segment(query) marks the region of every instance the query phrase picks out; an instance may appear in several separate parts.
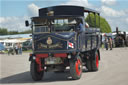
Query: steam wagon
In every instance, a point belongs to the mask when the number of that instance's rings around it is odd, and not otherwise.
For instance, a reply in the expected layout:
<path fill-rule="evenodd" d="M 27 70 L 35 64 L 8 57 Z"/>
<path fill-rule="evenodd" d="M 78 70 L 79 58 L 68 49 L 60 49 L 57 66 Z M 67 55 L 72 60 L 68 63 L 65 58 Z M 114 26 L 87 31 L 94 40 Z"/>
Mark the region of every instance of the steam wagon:
<path fill-rule="evenodd" d="M 31 75 L 33 80 L 37 81 L 41 80 L 45 72 L 49 71 L 60 72 L 58 71 L 64 72 L 67 66 L 71 68 L 69 69 L 72 79 L 76 80 L 81 78 L 83 66 L 87 66 L 85 67 L 90 71 L 97 71 L 99 66 L 100 54 L 100 50 L 99 50 L 101 42 L 100 31 L 99 26 L 100 28 L 100 23 L 98 27 L 97 25 L 95 24 L 100 22 L 100 13 L 92 9 L 87 8 L 79 6 L 62 5 L 60 6 L 55 6 L 44 8 L 39 9 L 39 16 L 31 18 L 31 24 L 27 21 L 25 21 L 26 26 L 31 26 L 32 30 L 32 49 L 33 51 L 31 55 L 30 53 L 29 61 L 31 62 L 30 69 Z M 93 23 L 94 21 L 94 26 L 90 27 L 92 26 L 89 23 L 85 22 L 85 13 L 87 13 L 89 17 L 90 17 L 90 14 L 94 14 L 95 19 L 94 17 Z M 98 22 L 96 22 L 96 16 L 98 16 Z M 88 19 L 91 23 L 91 18 L 89 18 Z"/>

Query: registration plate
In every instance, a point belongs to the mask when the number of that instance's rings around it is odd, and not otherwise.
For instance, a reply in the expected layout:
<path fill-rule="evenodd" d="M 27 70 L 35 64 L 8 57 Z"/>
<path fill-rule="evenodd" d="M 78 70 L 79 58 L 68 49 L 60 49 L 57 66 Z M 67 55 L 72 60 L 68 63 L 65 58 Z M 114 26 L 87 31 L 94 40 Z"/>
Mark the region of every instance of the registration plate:
<path fill-rule="evenodd" d="M 47 57 L 49 58 L 45 58 L 45 64 L 61 64 L 62 62 L 61 58 L 51 57 Z"/>

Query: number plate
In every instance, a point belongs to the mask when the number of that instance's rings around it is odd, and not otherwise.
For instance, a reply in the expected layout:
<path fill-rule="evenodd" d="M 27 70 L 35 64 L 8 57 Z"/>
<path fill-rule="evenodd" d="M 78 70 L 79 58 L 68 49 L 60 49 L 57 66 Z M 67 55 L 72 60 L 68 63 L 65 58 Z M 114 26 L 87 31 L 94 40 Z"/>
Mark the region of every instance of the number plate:
<path fill-rule="evenodd" d="M 45 58 L 45 64 L 61 64 L 62 62 L 61 58 L 51 57 L 47 57 L 49 58 Z"/>

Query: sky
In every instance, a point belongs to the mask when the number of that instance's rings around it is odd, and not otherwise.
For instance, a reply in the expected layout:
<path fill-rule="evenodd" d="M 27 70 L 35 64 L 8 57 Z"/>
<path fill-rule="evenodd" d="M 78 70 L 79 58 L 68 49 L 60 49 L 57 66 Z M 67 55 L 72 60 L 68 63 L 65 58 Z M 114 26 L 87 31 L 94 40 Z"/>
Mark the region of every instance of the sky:
<path fill-rule="evenodd" d="M 25 27 L 24 21 L 27 20 L 31 21 L 30 20 L 31 17 L 38 16 L 38 9 L 45 7 L 51 6 L 62 5 L 73 5 L 82 6 L 94 9 L 100 12 L 102 17 L 103 17 L 107 20 L 110 25 L 112 29 L 112 31 L 115 31 L 117 26 L 121 31 L 128 31 L 128 0 L 0 0 L 0 27 L 5 28 L 6 28 L 10 31 L 22 31 L 30 29 L 30 27 Z"/>

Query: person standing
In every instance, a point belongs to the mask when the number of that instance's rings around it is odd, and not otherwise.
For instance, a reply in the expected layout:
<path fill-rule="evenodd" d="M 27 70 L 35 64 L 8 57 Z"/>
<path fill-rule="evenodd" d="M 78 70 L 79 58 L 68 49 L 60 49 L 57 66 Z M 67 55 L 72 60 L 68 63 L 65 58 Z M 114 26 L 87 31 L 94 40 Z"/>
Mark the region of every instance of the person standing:
<path fill-rule="evenodd" d="M 112 49 L 112 40 L 109 36 L 109 45 L 111 51 Z"/>
<path fill-rule="evenodd" d="M 108 39 L 109 38 L 105 37 L 105 43 L 104 41 L 105 45 L 106 50 L 108 50 Z"/>
<path fill-rule="evenodd" d="M 16 55 L 18 55 L 18 43 L 16 43 L 15 48 Z"/>
<path fill-rule="evenodd" d="M 19 44 L 19 54 L 22 54 L 22 44 Z"/>

